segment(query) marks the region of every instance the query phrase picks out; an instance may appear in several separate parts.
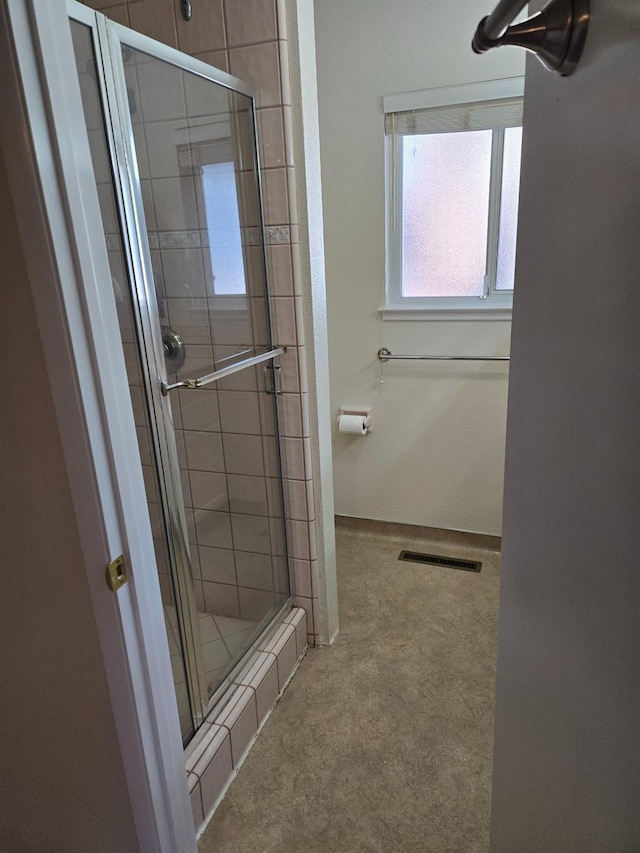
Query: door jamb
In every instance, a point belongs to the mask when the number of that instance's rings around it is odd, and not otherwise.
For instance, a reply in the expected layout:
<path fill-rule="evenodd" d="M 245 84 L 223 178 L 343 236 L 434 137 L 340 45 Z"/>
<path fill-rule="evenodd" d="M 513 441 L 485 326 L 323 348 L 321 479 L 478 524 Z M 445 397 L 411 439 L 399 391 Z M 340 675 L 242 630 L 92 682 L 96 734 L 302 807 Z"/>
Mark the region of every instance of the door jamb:
<path fill-rule="evenodd" d="M 195 853 L 196 845 L 166 633 L 151 536 L 130 400 L 119 393 L 126 374 L 123 357 L 109 342 L 117 339 L 117 318 L 114 303 L 101 296 L 98 284 L 109 272 L 95 183 L 85 178 L 93 173 L 74 59 L 65 0 L 7 0 L 0 8 L 0 68 L 7 83 L 0 125 L 0 143 L 4 152 L 41 335 L 87 571 L 87 577 L 140 850 Z M 126 556 L 131 580 L 115 594 L 108 589 L 103 575 L 106 564 L 120 552 Z"/>

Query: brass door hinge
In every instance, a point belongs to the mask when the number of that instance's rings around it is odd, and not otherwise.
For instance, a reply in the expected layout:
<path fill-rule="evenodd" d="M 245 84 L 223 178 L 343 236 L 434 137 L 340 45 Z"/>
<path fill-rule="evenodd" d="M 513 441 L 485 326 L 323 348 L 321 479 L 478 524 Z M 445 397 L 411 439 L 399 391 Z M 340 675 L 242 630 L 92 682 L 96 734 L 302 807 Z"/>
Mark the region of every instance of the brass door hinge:
<path fill-rule="evenodd" d="M 114 592 L 118 591 L 128 580 L 125 565 L 124 555 L 120 555 L 108 564 L 106 570 L 106 578 L 109 589 Z"/>

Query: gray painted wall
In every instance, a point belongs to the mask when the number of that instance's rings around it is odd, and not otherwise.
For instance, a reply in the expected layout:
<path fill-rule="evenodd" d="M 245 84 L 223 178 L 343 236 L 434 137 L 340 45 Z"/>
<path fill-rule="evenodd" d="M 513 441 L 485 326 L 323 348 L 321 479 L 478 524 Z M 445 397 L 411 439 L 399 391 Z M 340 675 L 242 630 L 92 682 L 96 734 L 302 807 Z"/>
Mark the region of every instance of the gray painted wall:
<path fill-rule="evenodd" d="M 131 852 L 139 849 L 137 841 L 66 470 L 43 352 L 3 160 L 0 155 L 0 255 L 2 262 L 3 369 L 5 379 L 0 410 L 0 515 L 2 580 L 0 614 L 2 745 L 0 764 L 0 850 L 13 853 L 111 851 Z"/>
<path fill-rule="evenodd" d="M 584 58 L 575 76 L 565 80 L 545 72 L 535 60 L 528 61 L 525 106 L 525 137 L 508 416 L 492 837 L 492 853 L 584 853 L 640 850 L 640 462 L 640 237 L 640 7 L 630 0 L 592 0 L 593 20 Z"/>

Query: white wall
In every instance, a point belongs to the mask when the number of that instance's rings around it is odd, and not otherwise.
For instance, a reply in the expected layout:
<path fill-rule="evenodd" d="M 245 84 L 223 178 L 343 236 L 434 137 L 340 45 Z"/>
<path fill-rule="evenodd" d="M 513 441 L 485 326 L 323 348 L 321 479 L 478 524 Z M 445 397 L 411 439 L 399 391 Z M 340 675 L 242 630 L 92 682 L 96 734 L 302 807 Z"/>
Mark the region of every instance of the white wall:
<path fill-rule="evenodd" d="M 523 53 L 509 47 L 478 58 L 469 47 L 478 20 L 490 11 L 485 0 L 316 0 L 315 7 L 332 403 L 334 419 L 343 403 L 373 404 L 374 432 L 363 438 L 340 435 L 333 423 L 335 496 L 337 514 L 496 534 L 500 534 L 508 367 L 498 364 L 388 363 L 382 386 L 376 352 L 383 344 L 396 353 L 505 354 L 509 349 L 510 322 L 383 322 L 378 313 L 384 290 L 384 149 L 382 95 L 519 75 L 524 71 Z"/>
<path fill-rule="evenodd" d="M 491 850 L 497 853 L 595 853 L 640 850 L 640 640 L 638 555 L 640 551 L 640 397 L 637 392 L 640 357 L 640 325 L 638 212 L 640 113 L 636 102 L 640 69 L 640 8 L 635 0 L 596 0 L 583 60 L 573 76 L 565 80 L 548 73 L 532 60 L 527 73 L 517 289 L 513 321 L 513 358 L 509 406 L 499 638 Z"/>

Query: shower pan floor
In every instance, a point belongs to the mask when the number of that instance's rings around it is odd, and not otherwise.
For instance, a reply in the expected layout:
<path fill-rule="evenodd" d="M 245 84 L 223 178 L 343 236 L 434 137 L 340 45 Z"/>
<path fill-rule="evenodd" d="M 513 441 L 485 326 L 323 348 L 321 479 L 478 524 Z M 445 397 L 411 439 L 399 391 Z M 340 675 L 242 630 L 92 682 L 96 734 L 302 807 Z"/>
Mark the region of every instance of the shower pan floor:
<path fill-rule="evenodd" d="M 253 621 L 207 613 L 198 612 L 204 664 L 210 693 L 219 685 L 232 667 L 240 652 L 247 647 L 255 637 L 258 623 Z M 180 649 L 180 640 L 175 606 L 165 604 L 164 609 L 174 682 L 178 701 L 179 715 L 182 723 L 190 719 L 190 715 L 185 676 Z"/>

